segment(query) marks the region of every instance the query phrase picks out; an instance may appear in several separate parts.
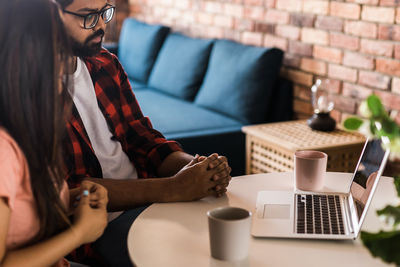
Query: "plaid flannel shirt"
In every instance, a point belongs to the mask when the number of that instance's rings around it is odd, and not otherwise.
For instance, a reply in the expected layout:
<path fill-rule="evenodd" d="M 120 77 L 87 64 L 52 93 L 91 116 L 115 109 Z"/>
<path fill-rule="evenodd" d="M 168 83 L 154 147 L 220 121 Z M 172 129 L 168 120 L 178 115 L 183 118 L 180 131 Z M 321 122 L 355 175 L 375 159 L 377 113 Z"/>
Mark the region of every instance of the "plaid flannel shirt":
<path fill-rule="evenodd" d="M 100 53 L 94 57 L 83 58 L 88 69 L 92 79 L 99 106 L 106 119 L 109 129 L 113 135 L 113 139 L 120 142 L 123 150 L 134 165 L 140 178 L 155 177 L 157 169 L 165 158 L 171 153 L 175 151 L 182 151 L 181 147 L 174 141 L 167 141 L 162 134 L 153 128 L 149 119 L 143 115 L 129 83 L 128 78 L 116 56 L 110 53 L 103 48 Z M 85 129 L 76 107 L 74 106 L 71 118 L 67 125 L 67 131 L 68 133 L 66 150 L 67 180 L 71 187 L 75 187 L 86 177 L 102 178 L 102 173 L 100 164 L 96 157 Z"/>

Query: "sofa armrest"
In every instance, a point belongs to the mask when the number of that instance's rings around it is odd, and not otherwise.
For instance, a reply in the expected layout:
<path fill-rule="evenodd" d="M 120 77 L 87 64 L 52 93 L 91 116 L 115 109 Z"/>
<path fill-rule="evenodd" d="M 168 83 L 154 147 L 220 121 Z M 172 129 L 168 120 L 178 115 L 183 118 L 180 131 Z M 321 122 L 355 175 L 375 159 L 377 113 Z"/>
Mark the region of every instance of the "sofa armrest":
<path fill-rule="evenodd" d="M 116 55 L 118 54 L 118 43 L 116 42 L 109 42 L 107 43 L 103 43 L 103 47 L 107 49 L 110 52 Z"/>
<path fill-rule="evenodd" d="M 267 122 L 274 122 L 292 120 L 293 118 L 293 87 L 292 82 L 284 78 L 280 77 L 275 90 L 274 91 L 273 100 L 269 110 L 267 113 Z"/>

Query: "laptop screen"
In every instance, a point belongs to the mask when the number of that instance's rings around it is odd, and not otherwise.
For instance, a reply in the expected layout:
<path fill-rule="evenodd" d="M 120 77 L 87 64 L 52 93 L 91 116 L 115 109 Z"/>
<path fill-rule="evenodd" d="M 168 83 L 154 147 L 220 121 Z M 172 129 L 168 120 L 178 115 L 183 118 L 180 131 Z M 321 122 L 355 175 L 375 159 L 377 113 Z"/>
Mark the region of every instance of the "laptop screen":
<path fill-rule="evenodd" d="M 350 188 L 354 203 L 357 210 L 358 220 L 360 221 L 367 202 L 371 193 L 372 188 L 376 179 L 378 172 L 383 161 L 385 157 L 385 152 L 382 148 L 380 140 L 369 140 L 364 149 L 362 157 L 357 167 L 357 169 L 354 175 L 354 178 Z"/>

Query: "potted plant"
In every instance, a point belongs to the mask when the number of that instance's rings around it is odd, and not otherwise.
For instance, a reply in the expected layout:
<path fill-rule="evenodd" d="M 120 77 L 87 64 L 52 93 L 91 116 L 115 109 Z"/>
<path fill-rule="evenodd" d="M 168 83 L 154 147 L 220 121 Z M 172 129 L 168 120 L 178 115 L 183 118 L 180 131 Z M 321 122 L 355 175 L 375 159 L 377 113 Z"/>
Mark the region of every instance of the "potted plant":
<path fill-rule="evenodd" d="M 400 127 L 387 113 L 380 100 L 376 95 L 370 95 L 366 100 L 361 103 L 360 108 L 360 113 L 362 117 L 353 116 L 346 119 L 343 123 L 344 128 L 348 130 L 358 131 L 368 137 L 386 139 L 386 142 L 382 142 L 384 149 L 390 149 L 391 153 L 391 159 L 399 158 L 400 154 Z M 389 205 L 381 210 L 376 211 L 378 215 L 384 218 L 386 222 L 392 226 L 392 230 L 388 231 L 380 231 L 376 233 L 361 231 L 361 239 L 363 243 L 369 250 L 373 256 L 380 257 L 384 262 L 393 263 L 400 267 L 400 230 L 398 226 L 400 222 L 400 205 L 394 206 Z M 395 176 L 394 181 L 398 196 L 400 197 L 400 173 Z"/>

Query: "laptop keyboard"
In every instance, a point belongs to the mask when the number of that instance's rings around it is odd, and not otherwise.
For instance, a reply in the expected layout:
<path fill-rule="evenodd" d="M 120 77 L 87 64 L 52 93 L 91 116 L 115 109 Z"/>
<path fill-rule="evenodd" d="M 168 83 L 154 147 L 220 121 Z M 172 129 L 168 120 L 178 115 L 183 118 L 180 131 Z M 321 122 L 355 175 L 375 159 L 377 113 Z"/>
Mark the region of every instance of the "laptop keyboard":
<path fill-rule="evenodd" d="M 326 234 L 343 235 L 345 234 L 340 199 L 338 195 L 322 195 L 300 194 L 296 194 L 297 208 L 296 233 L 303 234 Z"/>

